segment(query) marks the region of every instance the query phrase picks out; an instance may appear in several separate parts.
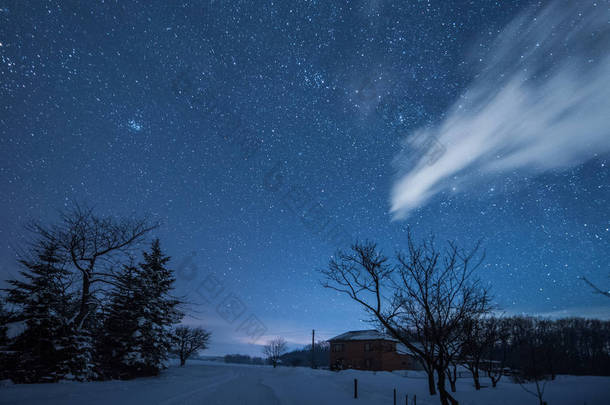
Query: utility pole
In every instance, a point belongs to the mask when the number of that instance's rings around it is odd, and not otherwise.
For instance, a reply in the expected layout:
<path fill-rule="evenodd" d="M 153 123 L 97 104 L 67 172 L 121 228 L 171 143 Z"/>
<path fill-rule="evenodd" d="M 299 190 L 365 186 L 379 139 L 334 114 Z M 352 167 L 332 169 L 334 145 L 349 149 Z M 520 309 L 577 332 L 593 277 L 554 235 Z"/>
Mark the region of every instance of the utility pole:
<path fill-rule="evenodd" d="M 312 329 L 312 335 L 311 354 L 311 365 L 312 369 L 315 368 L 314 352 L 315 344 L 315 329 Z"/>

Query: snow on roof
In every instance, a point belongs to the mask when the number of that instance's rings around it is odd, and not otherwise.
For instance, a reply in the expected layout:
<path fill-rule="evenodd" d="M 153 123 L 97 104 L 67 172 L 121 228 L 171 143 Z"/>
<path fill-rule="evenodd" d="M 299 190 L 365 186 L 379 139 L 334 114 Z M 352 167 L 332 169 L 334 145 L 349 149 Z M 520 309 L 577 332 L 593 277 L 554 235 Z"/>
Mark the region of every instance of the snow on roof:
<path fill-rule="evenodd" d="M 360 330 L 358 331 L 351 331 L 338 335 L 328 340 L 331 341 L 338 341 L 371 340 L 384 340 L 398 342 L 398 340 L 386 334 L 380 332 L 376 330 Z"/>
<path fill-rule="evenodd" d="M 411 354 L 411 351 L 402 343 L 398 343 L 396 346 L 396 352 L 400 354 Z"/>

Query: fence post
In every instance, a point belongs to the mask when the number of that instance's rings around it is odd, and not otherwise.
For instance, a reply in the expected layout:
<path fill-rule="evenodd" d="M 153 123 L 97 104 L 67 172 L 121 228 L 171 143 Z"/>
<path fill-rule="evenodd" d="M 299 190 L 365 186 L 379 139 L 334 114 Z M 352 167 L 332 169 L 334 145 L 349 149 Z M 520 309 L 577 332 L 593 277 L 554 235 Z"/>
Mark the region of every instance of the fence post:
<path fill-rule="evenodd" d="M 354 379 L 354 398 L 358 399 L 358 380 L 356 379 Z"/>
<path fill-rule="evenodd" d="M 405 401 L 405 405 L 408 405 L 408 394 L 406 394 Z"/>
<path fill-rule="evenodd" d="M 396 390 L 394 387 L 393 394 L 393 404 L 396 405 Z"/>
<path fill-rule="evenodd" d="M 414 399 L 413 404 L 416 405 L 417 405 L 416 400 L 416 395 L 414 395 Z"/>

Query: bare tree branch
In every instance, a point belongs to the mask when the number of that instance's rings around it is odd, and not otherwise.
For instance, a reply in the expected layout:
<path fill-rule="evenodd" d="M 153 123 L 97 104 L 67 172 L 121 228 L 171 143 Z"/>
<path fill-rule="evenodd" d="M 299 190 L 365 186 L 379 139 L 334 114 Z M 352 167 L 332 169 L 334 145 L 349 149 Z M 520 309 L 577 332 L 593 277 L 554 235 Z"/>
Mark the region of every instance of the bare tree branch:
<path fill-rule="evenodd" d="M 610 298 L 610 291 L 605 291 L 598 287 L 586 278 L 583 276 L 582 275 L 581 279 L 587 284 L 597 293 L 605 296 Z"/>
<path fill-rule="evenodd" d="M 328 268 L 319 270 L 324 277 L 323 286 L 345 294 L 362 306 L 385 331 L 400 341 L 421 363 L 428 375 L 430 393 L 435 394 L 434 373 L 438 376 L 438 387 L 443 405 L 458 403 L 444 388 L 447 368 L 456 362 L 462 350 L 463 340 L 463 323 L 470 319 L 477 319 L 491 310 L 489 293 L 473 275 L 483 262 L 484 255 L 480 250 L 480 241 L 473 249 L 465 251 L 451 241 L 443 251 L 436 248 L 433 236 L 419 243 L 415 242 L 409 230 L 406 253 L 397 252 L 395 265 L 377 249 L 375 242 L 355 243 L 348 252 L 339 251 L 329 262 Z M 391 298 L 386 300 L 386 292 Z"/>

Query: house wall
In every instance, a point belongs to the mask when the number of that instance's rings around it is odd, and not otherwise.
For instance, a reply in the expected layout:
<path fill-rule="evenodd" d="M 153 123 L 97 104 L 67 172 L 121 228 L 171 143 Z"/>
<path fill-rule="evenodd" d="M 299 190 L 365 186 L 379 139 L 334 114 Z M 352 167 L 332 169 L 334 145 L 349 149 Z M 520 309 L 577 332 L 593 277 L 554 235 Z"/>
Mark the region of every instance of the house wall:
<path fill-rule="evenodd" d="M 416 369 L 415 364 L 411 356 L 407 355 L 399 354 L 395 352 L 390 353 L 382 353 L 382 370 L 387 371 L 399 370 L 412 369 Z"/>
<path fill-rule="evenodd" d="M 350 368 L 364 370 L 389 371 L 413 368 L 413 362 L 410 356 L 399 354 L 396 351 L 394 342 L 379 340 L 360 340 L 356 341 L 331 341 L 330 364 L 331 369 L 340 365 L 339 368 Z M 334 345 L 343 344 L 344 350 L 339 352 L 334 351 Z M 370 350 L 366 349 L 368 343 Z"/>

